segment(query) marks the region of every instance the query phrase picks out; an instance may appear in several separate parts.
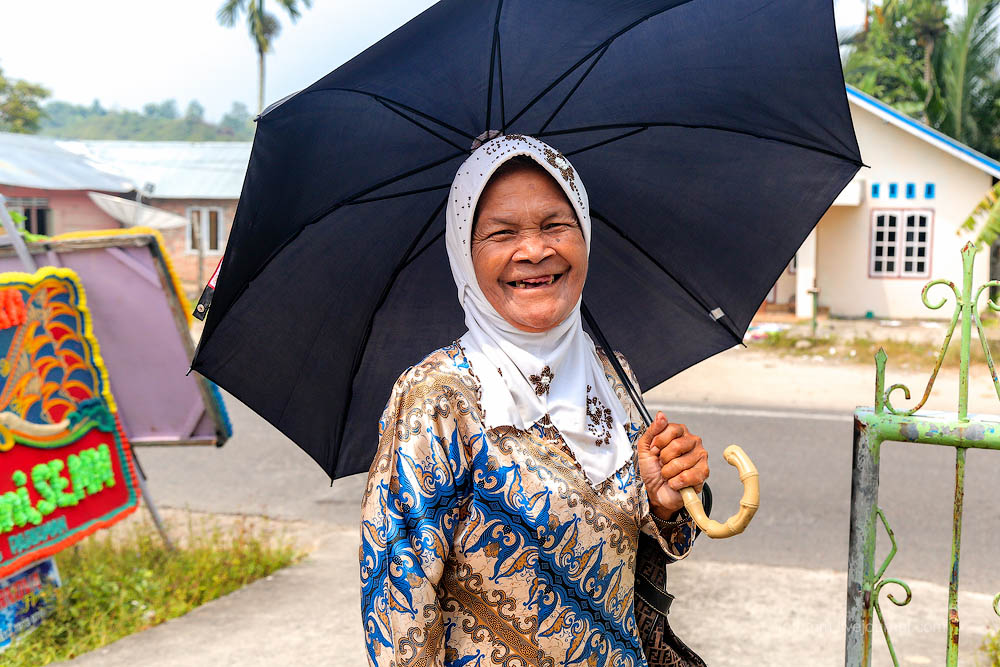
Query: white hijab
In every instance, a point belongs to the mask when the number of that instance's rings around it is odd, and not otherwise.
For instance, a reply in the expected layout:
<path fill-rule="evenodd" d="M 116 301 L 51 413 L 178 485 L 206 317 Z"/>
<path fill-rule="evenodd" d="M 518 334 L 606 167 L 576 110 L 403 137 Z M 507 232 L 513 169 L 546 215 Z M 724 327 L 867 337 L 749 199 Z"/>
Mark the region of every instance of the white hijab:
<path fill-rule="evenodd" d="M 623 428 L 628 415 L 610 386 L 594 345 L 582 328 L 579 301 L 567 319 L 544 333 L 525 333 L 507 322 L 487 300 L 477 281 L 471 255 L 471 235 L 476 204 L 490 177 L 501 164 L 518 155 L 528 155 L 549 173 L 564 191 L 575 210 L 589 253 L 591 242 L 591 224 L 587 194 L 570 162 L 557 151 L 539 140 L 521 135 L 502 135 L 481 145 L 460 167 L 452 185 L 446 213 L 446 248 L 469 330 L 459 340 L 481 385 L 484 427 L 512 426 L 524 431 L 548 417 L 566 442 L 592 485 L 604 481 L 632 458 L 631 445 Z"/>

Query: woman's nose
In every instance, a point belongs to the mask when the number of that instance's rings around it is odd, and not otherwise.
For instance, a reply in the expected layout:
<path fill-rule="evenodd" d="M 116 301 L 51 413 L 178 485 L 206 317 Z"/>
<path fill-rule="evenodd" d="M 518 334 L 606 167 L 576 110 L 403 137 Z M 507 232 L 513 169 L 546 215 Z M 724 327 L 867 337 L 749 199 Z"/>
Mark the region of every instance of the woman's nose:
<path fill-rule="evenodd" d="M 517 249 L 512 258 L 515 261 L 525 261 L 533 263 L 538 263 L 556 253 L 555 251 L 548 243 L 543 234 L 537 233 L 523 233 L 519 235 Z"/>

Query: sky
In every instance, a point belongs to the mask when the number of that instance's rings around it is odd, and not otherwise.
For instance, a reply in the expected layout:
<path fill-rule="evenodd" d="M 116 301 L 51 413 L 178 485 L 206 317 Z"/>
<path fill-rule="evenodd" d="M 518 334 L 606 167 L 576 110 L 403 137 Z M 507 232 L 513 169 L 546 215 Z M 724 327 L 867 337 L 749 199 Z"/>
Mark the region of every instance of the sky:
<path fill-rule="evenodd" d="M 52 93 L 51 99 L 89 105 L 96 98 L 106 108 L 141 109 L 144 103 L 175 99 L 181 111 L 195 98 L 205 107 L 207 120 L 217 121 L 237 99 L 256 112 L 257 88 L 256 52 L 243 22 L 226 29 L 217 22 L 216 13 L 223 0 L 174 0 L 167 2 L 137 0 L 0 0 L 0 66 L 5 76 L 45 85 Z M 266 105 L 314 82 L 433 4 L 433 0 L 315 0 L 294 25 L 275 2 L 265 3 L 281 19 L 282 31 L 266 61 Z M 838 29 L 844 30 L 862 23 L 865 0 L 835 0 Z M 953 11 L 964 7 L 964 0 L 949 0 Z"/>

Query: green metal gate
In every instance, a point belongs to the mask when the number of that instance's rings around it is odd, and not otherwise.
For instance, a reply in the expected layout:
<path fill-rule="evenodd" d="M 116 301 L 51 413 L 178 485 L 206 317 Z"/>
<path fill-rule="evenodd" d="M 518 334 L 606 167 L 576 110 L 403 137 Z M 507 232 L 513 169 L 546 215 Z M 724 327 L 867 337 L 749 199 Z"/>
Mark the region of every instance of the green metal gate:
<path fill-rule="evenodd" d="M 950 287 L 956 301 L 948 330 L 922 398 L 911 410 L 895 409 L 889 397 L 899 389 L 908 401 L 911 391 L 900 383 L 885 389 L 886 354 L 881 348 L 876 356 L 875 406 L 855 411 L 847 600 L 846 661 L 848 667 L 868 667 L 871 663 L 873 627 L 877 618 L 894 664 L 899 665 L 880 604 L 880 594 L 884 586 L 895 583 L 907 596 L 899 601 L 889 592 L 888 599 L 899 607 L 908 604 L 913 596 L 905 581 L 883 576 L 897 551 L 895 539 L 886 517 L 878 505 L 880 450 L 883 442 L 889 441 L 954 447 L 956 456 L 952 545 L 947 622 L 946 665 L 957 666 L 959 639 L 958 587 L 966 453 L 969 448 L 1000 450 L 1000 417 L 968 416 L 968 383 L 972 325 L 976 327 L 999 399 L 1000 386 L 977 306 L 984 291 L 1000 286 L 1000 281 L 990 281 L 973 291 L 973 270 L 976 248 L 970 242 L 962 250 L 964 276 L 961 286 L 946 280 L 933 280 L 924 287 L 922 297 L 924 305 L 935 310 L 945 306 L 947 295 L 934 302 L 929 300 L 928 292 L 937 285 Z M 919 412 L 929 397 L 955 330 L 961 324 L 959 395 L 957 413 Z M 876 532 L 880 523 L 890 539 L 890 552 L 876 570 L 875 563 Z M 986 306 L 1000 313 L 1000 305 L 988 296 Z M 993 609 L 1000 616 L 1000 593 L 993 600 Z"/>

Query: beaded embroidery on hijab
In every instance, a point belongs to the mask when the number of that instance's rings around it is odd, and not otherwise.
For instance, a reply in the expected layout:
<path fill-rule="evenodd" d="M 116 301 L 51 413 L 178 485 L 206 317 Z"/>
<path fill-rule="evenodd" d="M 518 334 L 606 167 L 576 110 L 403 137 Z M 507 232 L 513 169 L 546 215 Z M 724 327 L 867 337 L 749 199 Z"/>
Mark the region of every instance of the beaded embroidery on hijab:
<path fill-rule="evenodd" d="M 487 300 L 477 281 L 471 255 L 471 235 L 476 205 L 488 181 L 498 167 L 515 156 L 524 155 L 538 163 L 560 186 L 574 209 L 589 252 L 591 244 L 591 225 L 587 192 L 570 162 L 555 149 L 532 137 L 514 134 L 497 136 L 480 145 L 460 167 L 452 185 L 446 212 L 446 248 L 468 330 L 459 340 L 481 385 L 484 426 L 491 429 L 505 426 L 526 430 L 535 425 L 556 427 L 592 485 L 600 484 L 632 459 L 631 444 L 625 432 L 626 413 L 608 381 L 594 344 L 582 328 L 579 301 L 565 321 L 542 333 L 525 333 L 504 320 Z"/>

